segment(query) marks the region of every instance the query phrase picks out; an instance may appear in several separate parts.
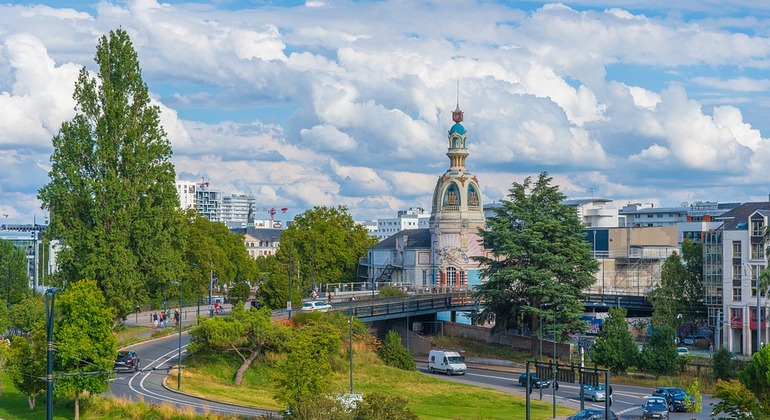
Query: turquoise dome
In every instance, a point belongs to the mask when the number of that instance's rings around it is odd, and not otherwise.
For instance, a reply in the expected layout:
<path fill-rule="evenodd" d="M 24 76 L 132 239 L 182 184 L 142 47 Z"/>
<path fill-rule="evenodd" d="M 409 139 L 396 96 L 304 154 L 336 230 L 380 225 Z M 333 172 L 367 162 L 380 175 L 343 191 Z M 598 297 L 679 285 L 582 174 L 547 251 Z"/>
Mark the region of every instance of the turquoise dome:
<path fill-rule="evenodd" d="M 453 125 L 449 131 L 449 135 L 456 133 L 460 135 L 465 135 L 466 131 L 466 130 L 463 125 L 459 124 L 461 123 L 457 123 Z"/>

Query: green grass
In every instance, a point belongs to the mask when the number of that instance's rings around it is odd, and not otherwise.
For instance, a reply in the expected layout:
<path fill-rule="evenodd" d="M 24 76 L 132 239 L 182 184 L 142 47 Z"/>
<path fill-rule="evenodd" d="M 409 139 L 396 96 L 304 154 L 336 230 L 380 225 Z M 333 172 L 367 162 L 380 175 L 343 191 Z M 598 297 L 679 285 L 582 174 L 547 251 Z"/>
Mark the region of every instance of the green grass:
<path fill-rule="evenodd" d="M 384 366 L 373 352 L 358 348 L 354 354 L 354 391 L 366 395 L 374 392 L 406 398 L 410 409 L 422 419 L 499 419 L 525 418 L 525 398 L 496 390 L 454 383 L 417 372 L 408 372 Z M 269 357 L 253 365 L 246 373 L 243 384 L 238 387 L 231 384 L 240 359 L 232 353 L 221 354 L 196 355 L 189 358 L 182 379 L 182 391 L 197 395 L 277 410 L 284 408 L 274 400 L 273 384 L 270 379 L 275 369 L 275 357 Z M 349 373 L 346 364 L 338 360 L 331 363 L 339 369 L 334 378 L 333 391 L 343 393 L 349 390 Z M 532 401 L 531 419 L 542 419 L 551 418 L 552 406 L 538 401 Z M 575 411 L 557 406 L 557 415 L 563 417 Z M 168 379 L 169 383 L 176 384 L 176 371 L 172 370 Z"/>
<path fill-rule="evenodd" d="M 17 420 L 40 419 L 45 418 L 46 410 L 45 391 L 36 398 L 35 408 L 31 411 L 29 408 L 27 397 L 19 393 L 8 376 L 6 372 L 0 371 L 0 379 L 2 379 L 3 389 L 3 393 L 0 399 L 0 419 L 7 420 Z M 54 419 L 74 419 L 74 410 L 65 404 L 61 405 L 55 403 L 53 409 Z"/>
<path fill-rule="evenodd" d="M 150 331 L 152 331 L 152 327 L 138 326 L 123 326 L 116 331 L 118 347 L 123 347 L 146 340 Z"/>

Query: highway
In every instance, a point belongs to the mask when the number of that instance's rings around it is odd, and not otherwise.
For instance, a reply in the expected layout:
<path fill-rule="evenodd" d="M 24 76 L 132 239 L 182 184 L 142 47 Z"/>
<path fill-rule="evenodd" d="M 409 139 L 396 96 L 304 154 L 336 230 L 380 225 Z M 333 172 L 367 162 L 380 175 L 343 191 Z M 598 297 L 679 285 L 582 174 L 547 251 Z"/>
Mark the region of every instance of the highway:
<path fill-rule="evenodd" d="M 110 389 L 114 395 L 127 397 L 137 400 L 141 394 L 145 402 L 155 404 L 170 403 L 179 407 L 193 407 L 201 414 L 208 412 L 217 412 L 225 414 L 236 414 L 245 417 L 258 417 L 269 414 L 277 415 L 274 411 L 259 409 L 247 408 L 191 397 L 175 392 L 176 383 L 169 384 L 173 390 L 164 387 L 163 382 L 170 368 L 177 365 L 177 361 L 179 337 L 174 335 L 126 347 L 135 351 L 139 354 L 141 362 L 141 370 L 136 373 L 119 373 L 110 385 Z M 188 333 L 182 333 L 182 357 L 184 363 L 185 349 L 189 341 Z M 184 381 L 184 373 L 181 380 Z"/>
<path fill-rule="evenodd" d="M 418 364 L 418 369 L 428 375 L 433 375 L 437 378 L 467 384 L 480 386 L 519 395 L 525 397 L 526 388 L 519 386 L 518 381 L 520 373 L 482 369 L 469 367 L 466 375 L 456 376 L 447 376 L 443 374 L 430 374 L 425 364 Z M 621 419 L 640 419 L 642 414 L 642 405 L 644 401 L 644 397 L 652 395 L 653 388 L 613 384 L 613 404 L 611 408 Z M 580 410 L 579 392 L 579 384 L 571 383 L 560 383 L 559 389 L 556 393 L 556 405 Z M 670 413 L 670 419 L 710 419 L 711 405 L 716 402 L 708 396 L 704 395 L 702 403 L 704 410 L 700 413 Z M 542 394 L 542 401 L 546 403 L 553 403 L 553 388 L 544 388 Z M 585 408 L 604 408 L 604 402 L 597 402 L 585 401 Z M 540 401 L 540 389 L 534 389 L 531 394 L 531 401 Z"/>

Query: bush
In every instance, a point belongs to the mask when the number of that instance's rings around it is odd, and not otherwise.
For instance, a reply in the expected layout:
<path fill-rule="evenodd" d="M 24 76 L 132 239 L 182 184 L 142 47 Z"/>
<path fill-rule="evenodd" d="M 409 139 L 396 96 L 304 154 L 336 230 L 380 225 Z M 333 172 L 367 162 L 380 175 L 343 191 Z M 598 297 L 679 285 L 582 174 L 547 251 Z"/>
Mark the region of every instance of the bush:
<path fill-rule="evenodd" d="M 733 362 L 731 352 L 725 347 L 720 347 L 713 355 L 711 361 L 714 378 L 715 381 L 732 379 L 736 377 L 736 369 L 734 361 Z"/>
<path fill-rule="evenodd" d="M 382 345 L 377 351 L 378 356 L 382 359 L 385 364 L 389 366 L 404 370 L 416 370 L 416 364 L 411 354 L 401 343 L 401 337 L 396 331 L 390 330 L 387 334 L 385 340 Z"/>
<path fill-rule="evenodd" d="M 379 289 L 379 297 L 383 298 L 394 297 L 404 297 L 408 295 L 406 292 L 398 288 L 391 286 L 385 286 Z"/>
<path fill-rule="evenodd" d="M 418 417 L 407 406 L 407 400 L 403 398 L 395 396 L 389 396 L 373 393 L 365 397 L 361 403 L 360 401 L 353 412 L 353 420 L 416 420 Z"/>

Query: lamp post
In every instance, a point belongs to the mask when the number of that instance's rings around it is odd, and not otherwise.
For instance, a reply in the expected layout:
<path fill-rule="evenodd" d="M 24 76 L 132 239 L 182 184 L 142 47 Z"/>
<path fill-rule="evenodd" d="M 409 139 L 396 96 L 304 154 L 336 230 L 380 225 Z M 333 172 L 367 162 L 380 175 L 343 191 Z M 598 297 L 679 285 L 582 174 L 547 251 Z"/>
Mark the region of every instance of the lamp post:
<path fill-rule="evenodd" d="M 46 391 L 46 420 L 53 420 L 53 414 L 53 343 L 54 301 L 55 293 L 60 289 L 56 288 L 48 288 L 45 293 L 46 324 L 47 336 L 47 357 L 46 380 L 47 384 Z M 49 304 L 49 296 L 50 298 L 50 307 Z"/>
<path fill-rule="evenodd" d="M 178 346 L 178 371 L 177 390 L 179 391 L 181 387 L 181 358 L 182 336 L 182 282 L 180 279 L 179 284 L 180 289 L 179 290 L 179 323 Z"/>
<path fill-rule="evenodd" d="M 353 328 L 352 330 L 354 309 L 353 304 L 355 300 L 355 297 L 350 297 L 350 308 L 349 331 L 349 355 L 350 353 L 349 361 L 350 379 L 349 377 L 350 385 L 350 392 L 351 396 L 354 392 L 353 371 Z"/>

